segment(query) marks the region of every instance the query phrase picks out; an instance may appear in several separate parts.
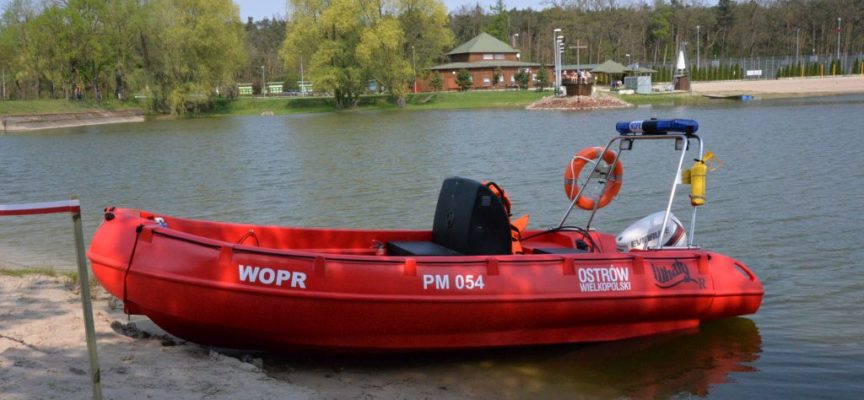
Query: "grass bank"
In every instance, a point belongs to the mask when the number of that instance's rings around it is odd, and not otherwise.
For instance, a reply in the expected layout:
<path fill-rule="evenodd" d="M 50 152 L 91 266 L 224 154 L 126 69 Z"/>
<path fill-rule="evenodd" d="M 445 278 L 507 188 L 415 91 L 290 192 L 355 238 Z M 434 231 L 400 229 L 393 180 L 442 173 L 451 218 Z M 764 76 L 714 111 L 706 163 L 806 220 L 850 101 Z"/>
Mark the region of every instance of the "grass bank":
<path fill-rule="evenodd" d="M 524 107 L 551 93 L 529 90 L 525 91 L 479 91 L 426 93 L 412 94 L 407 97 L 405 110 L 433 110 Z M 264 113 L 278 115 L 338 111 L 336 104 L 332 97 L 242 97 L 235 99 L 218 99 L 213 109 L 204 115 L 260 115 Z M 27 101 L 0 101 L 0 115 L 43 114 L 50 114 L 95 111 L 113 111 L 140 107 L 137 103 L 125 103 L 112 100 L 100 102 L 57 100 L 29 100 Z M 389 96 L 385 95 L 360 96 L 356 110 L 379 110 L 400 109 Z"/>
<path fill-rule="evenodd" d="M 537 92 L 532 90 L 518 91 L 479 91 L 436 93 L 422 93 L 410 96 L 407 103 L 406 109 L 419 110 L 461 109 L 480 108 L 491 108 L 524 107 L 546 96 L 551 95 L 551 92 Z"/>
<path fill-rule="evenodd" d="M 467 92 L 427 93 L 412 94 L 407 97 L 405 110 L 434 110 L 457 109 L 515 107 L 523 107 L 549 94 L 544 92 L 526 91 L 471 91 Z M 242 97 L 237 99 L 230 100 L 226 99 L 218 101 L 216 107 L 207 114 L 214 115 L 260 115 L 264 113 L 272 113 L 276 115 L 303 113 L 337 111 L 335 101 L 330 97 L 270 97 L 266 98 L 248 97 Z M 398 109 L 389 96 L 383 95 L 360 96 L 357 109 L 362 110 L 377 110 Z"/>
<path fill-rule="evenodd" d="M 0 101 L 0 115 L 48 114 L 80 112 L 97 111 L 112 111 L 136 108 L 144 108 L 135 103 L 125 103 L 114 100 L 108 100 L 99 102 L 91 101 L 74 101 L 58 99 L 50 100 L 12 100 Z"/>

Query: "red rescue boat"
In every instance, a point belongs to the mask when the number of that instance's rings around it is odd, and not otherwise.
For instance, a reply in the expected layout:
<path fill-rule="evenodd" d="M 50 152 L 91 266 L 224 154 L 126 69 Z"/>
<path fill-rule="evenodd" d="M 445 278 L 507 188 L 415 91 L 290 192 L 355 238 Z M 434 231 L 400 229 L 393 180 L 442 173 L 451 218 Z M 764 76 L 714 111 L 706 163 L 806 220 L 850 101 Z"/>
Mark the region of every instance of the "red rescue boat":
<path fill-rule="evenodd" d="M 593 159 L 569 164 L 566 176 L 571 206 L 591 205 L 591 219 L 610 193 L 605 189 L 591 201 L 585 200 L 591 180 L 618 191 L 622 172 L 618 155 L 607 157 L 614 143 L 627 151 L 634 140 L 663 138 L 699 142 L 699 162 L 690 171 L 694 211 L 689 239 L 682 224 L 667 210 L 647 217 L 617 237 L 588 229 L 560 226 L 547 230 L 524 231 L 525 218 L 510 224 L 508 197 L 498 186 L 455 177 L 443 181 L 432 231 L 323 229 L 246 225 L 179 218 L 135 209 L 108 207 L 88 253 L 96 277 L 109 292 L 123 300 L 126 312 L 146 315 L 168 332 L 190 341 L 216 346 L 284 351 L 294 348 L 382 351 L 489 347 L 614 340 L 698 327 L 700 322 L 754 313 L 761 304 L 764 289 L 756 276 L 743 263 L 693 245 L 696 199 L 704 199 L 704 176 L 697 167 L 704 159 L 694 120 L 646 121 L 647 126 L 630 126 L 604 148 L 591 152 Z M 583 165 L 592 165 L 584 182 L 576 184 Z M 682 145 L 681 163 L 688 148 Z"/>

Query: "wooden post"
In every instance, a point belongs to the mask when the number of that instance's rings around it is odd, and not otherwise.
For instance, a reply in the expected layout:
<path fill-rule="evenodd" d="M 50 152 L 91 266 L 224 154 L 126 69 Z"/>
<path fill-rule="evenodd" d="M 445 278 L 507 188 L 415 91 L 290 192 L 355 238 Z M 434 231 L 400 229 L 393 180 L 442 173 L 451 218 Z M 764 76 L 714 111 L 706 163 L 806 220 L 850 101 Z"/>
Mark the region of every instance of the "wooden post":
<path fill-rule="evenodd" d="M 90 375 L 94 400 L 102 400 L 101 383 L 101 372 L 98 363 L 98 359 L 95 335 L 95 330 L 91 299 L 90 286 L 90 277 L 87 264 L 83 235 L 82 220 L 80 207 L 72 211 L 77 258 L 77 263 L 80 286 L 80 292 L 85 325 L 85 333 L 89 357 L 90 371 Z M 77 198 L 73 196 L 72 201 L 78 202 Z"/>

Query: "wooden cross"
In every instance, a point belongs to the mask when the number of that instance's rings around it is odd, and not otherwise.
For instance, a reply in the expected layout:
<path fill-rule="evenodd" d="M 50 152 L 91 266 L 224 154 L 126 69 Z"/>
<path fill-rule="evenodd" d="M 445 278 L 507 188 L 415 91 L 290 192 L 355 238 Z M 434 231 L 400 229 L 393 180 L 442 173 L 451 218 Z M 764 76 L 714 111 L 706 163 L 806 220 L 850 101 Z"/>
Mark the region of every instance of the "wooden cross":
<path fill-rule="evenodd" d="M 582 45 L 580 44 L 580 40 L 577 40 L 575 46 L 569 46 L 570 49 L 576 49 L 576 58 L 577 56 L 576 65 L 580 64 L 580 49 L 587 49 L 587 45 Z"/>

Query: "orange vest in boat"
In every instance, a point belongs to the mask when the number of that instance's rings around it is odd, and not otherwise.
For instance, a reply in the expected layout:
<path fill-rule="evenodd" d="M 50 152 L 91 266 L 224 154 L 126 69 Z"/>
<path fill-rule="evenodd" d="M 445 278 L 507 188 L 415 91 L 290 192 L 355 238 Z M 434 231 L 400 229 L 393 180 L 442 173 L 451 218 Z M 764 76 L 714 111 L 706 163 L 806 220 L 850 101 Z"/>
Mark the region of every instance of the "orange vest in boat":
<path fill-rule="evenodd" d="M 483 184 L 489 188 L 499 199 L 503 204 L 508 217 L 510 221 L 512 246 L 512 254 L 523 254 L 523 250 L 521 244 L 521 237 L 529 222 L 529 215 L 524 215 L 518 218 L 514 221 L 512 218 L 511 201 L 508 194 L 494 182 L 490 182 L 484 181 Z"/>

